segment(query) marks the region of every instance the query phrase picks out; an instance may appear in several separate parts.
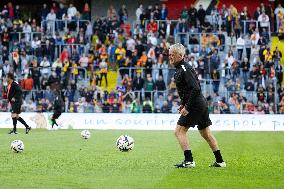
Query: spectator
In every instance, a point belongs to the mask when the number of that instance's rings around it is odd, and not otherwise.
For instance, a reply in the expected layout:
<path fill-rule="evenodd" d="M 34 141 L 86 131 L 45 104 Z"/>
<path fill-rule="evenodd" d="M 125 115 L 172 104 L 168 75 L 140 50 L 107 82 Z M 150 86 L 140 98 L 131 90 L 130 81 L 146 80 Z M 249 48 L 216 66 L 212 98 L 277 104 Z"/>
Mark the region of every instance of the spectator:
<path fill-rule="evenodd" d="M 32 75 L 28 75 L 26 79 L 23 80 L 23 89 L 29 91 L 31 91 L 33 88 L 34 82 L 31 76 Z"/>
<path fill-rule="evenodd" d="M 164 101 L 162 107 L 161 108 L 161 112 L 164 113 L 171 113 L 171 110 L 169 106 L 167 101 Z"/>
<path fill-rule="evenodd" d="M 196 62 L 194 56 L 191 56 L 189 62 L 188 63 L 195 69 L 199 68 L 198 67 L 198 65 L 197 60 Z"/>
<path fill-rule="evenodd" d="M 220 111 L 220 114 L 230 114 L 230 110 L 224 99 L 222 99 L 222 100 L 218 102 L 218 107 Z"/>
<path fill-rule="evenodd" d="M 164 80 L 163 81 L 163 77 L 161 74 L 156 82 L 155 81 L 154 90 L 156 90 L 158 93 L 158 95 L 163 95 L 165 90 L 166 90 L 166 86 Z"/>
<path fill-rule="evenodd" d="M 140 101 L 138 99 L 134 99 L 132 103 L 131 104 L 131 113 L 140 113 L 141 111 Z"/>
<path fill-rule="evenodd" d="M 262 30 L 262 32 L 264 28 L 268 28 L 269 24 L 269 20 L 270 22 L 268 15 L 265 14 L 265 11 L 263 11 L 261 15 L 260 14 L 257 20 L 260 22 L 260 26 Z"/>
<path fill-rule="evenodd" d="M 90 20 L 90 17 L 91 11 L 88 3 L 85 3 L 84 8 L 82 14 L 82 19 L 85 20 Z"/>
<path fill-rule="evenodd" d="M 136 23 L 139 24 L 140 24 L 140 17 L 143 12 L 144 8 L 143 10 L 143 6 L 141 3 L 138 8 L 136 10 Z"/>
<path fill-rule="evenodd" d="M 181 12 L 180 18 L 183 19 L 188 20 L 189 18 L 189 12 L 186 5 L 185 7 L 184 5 L 184 7 Z"/>
<path fill-rule="evenodd" d="M 168 10 L 165 3 L 162 4 L 162 9 L 160 11 L 160 19 L 162 20 L 166 20 L 168 17 Z"/>
<path fill-rule="evenodd" d="M 241 70 L 243 81 L 246 82 L 249 76 L 250 63 L 248 61 L 249 59 L 248 58 L 244 58 L 243 62 L 241 64 Z"/>
<path fill-rule="evenodd" d="M 281 22 L 284 18 L 283 15 L 284 17 L 284 9 L 280 3 L 279 3 L 277 7 L 274 12 L 276 19 L 276 33 L 279 29 L 281 24 Z"/>
<path fill-rule="evenodd" d="M 67 13 L 68 17 L 69 17 L 73 20 L 77 13 L 77 11 L 76 7 L 73 6 L 73 4 L 69 4 L 69 9 L 68 7 Z"/>
<path fill-rule="evenodd" d="M 211 78 L 213 81 L 212 83 L 213 87 L 213 91 L 214 93 L 218 93 L 219 89 L 220 81 L 220 76 L 219 71 L 218 73 L 216 69 L 215 68 L 211 74 Z"/>
<path fill-rule="evenodd" d="M 105 59 L 102 59 L 102 63 L 101 61 L 99 66 L 100 70 L 100 77 L 101 75 L 100 80 L 100 85 L 101 87 L 103 76 L 105 79 L 106 88 L 108 85 L 108 81 L 107 77 L 108 69 L 108 65 Z"/>
<path fill-rule="evenodd" d="M 142 90 L 144 86 L 144 80 L 145 79 L 141 78 L 141 74 L 139 73 L 137 73 L 137 74 L 133 81 L 133 90 L 135 91 L 142 91 Z M 140 98 L 141 96 L 142 95 L 138 92 L 137 92 L 136 92 L 136 96 L 138 96 L 138 93 L 140 94 Z"/>
<path fill-rule="evenodd" d="M 25 40 L 26 42 L 30 42 L 30 38 L 32 30 L 30 24 L 29 26 L 28 22 L 25 22 L 22 30 L 23 30 L 24 35 L 25 33 Z"/>
<path fill-rule="evenodd" d="M 110 6 L 107 12 L 107 17 L 111 20 L 115 20 L 116 18 L 117 13 L 114 7 L 112 6 L 114 5 L 110 5 Z"/>
<path fill-rule="evenodd" d="M 284 21 L 282 21 L 282 24 L 279 30 L 278 31 L 278 37 L 280 41 L 283 40 L 284 40 Z"/>
<path fill-rule="evenodd" d="M 147 31 L 149 32 L 156 33 L 158 31 L 158 27 L 156 22 L 153 20 L 155 19 L 151 19 L 149 23 L 147 25 Z"/>
<path fill-rule="evenodd" d="M 277 83 L 280 85 L 282 83 L 283 79 L 283 68 L 281 64 L 279 63 L 278 62 L 276 69 L 275 68 L 276 73 Z"/>
<path fill-rule="evenodd" d="M 47 75 L 48 76 L 50 72 L 50 69 L 49 68 L 51 67 L 50 63 L 47 58 L 48 57 L 44 57 L 40 64 L 41 70 L 41 74 L 43 75 Z"/>
<path fill-rule="evenodd" d="M 243 36 L 241 34 L 240 36 L 237 40 L 237 44 L 235 45 L 237 45 L 238 55 L 238 60 L 241 60 L 242 58 L 243 50 L 245 47 L 245 41 Z"/>
<path fill-rule="evenodd" d="M 122 6 L 119 10 L 118 12 L 119 18 L 120 23 L 124 23 L 124 20 L 125 22 L 128 18 L 128 13 L 127 9 L 125 5 L 122 5 Z"/>
<path fill-rule="evenodd" d="M 197 16 L 199 20 L 200 24 L 200 26 L 204 26 L 205 22 L 206 11 L 204 10 L 202 5 L 200 3 L 199 8 L 199 9 L 197 13 Z"/>
<path fill-rule="evenodd" d="M 143 113 L 152 113 L 154 110 L 152 100 L 151 102 L 150 98 L 146 98 L 146 99 L 143 103 Z"/>
<path fill-rule="evenodd" d="M 173 101 L 173 105 L 171 109 L 171 113 L 177 114 L 178 112 L 179 114 L 179 107 L 177 102 L 175 101 Z"/>
<path fill-rule="evenodd" d="M 194 27 L 198 26 L 197 25 L 197 19 L 198 15 L 197 10 L 194 5 L 195 4 L 191 4 L 191 6 L 188 12 L 189 14 L 189 20 L 188 20 L 190 25 Z"/>
<path fill-rule="evenodd" d="M 46 17 L 47 23 L 47 29 L 51 34 L 51 31 L 54 35 L 55 29 L 55 27 L 56 15 L 53 9 L 51 9 L 49 13 L 48 13 Z"/>
<path fill-rule="evenodd" d="M 147 97 L 151 99 L 152 99 L 151 96 L 152 93 L 151 93 L 154 89 L 154 83 L 152 77 L 149 75 L 147 75 L 147 79 L 146 79 L 144 88 L 145 90 L 145 98 L 147 98 Z"/>

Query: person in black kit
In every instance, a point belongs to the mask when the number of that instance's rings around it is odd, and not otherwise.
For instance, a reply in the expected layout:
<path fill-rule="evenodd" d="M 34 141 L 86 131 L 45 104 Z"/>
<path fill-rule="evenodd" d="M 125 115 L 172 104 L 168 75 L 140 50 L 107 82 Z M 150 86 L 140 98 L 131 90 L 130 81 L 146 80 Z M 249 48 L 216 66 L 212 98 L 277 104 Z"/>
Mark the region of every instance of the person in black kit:
<path fill-rule="evenodd" d="M 53 107 L 53 114 L 51 119 L 52 123 L 52 127 L 53 129 L 54 123 L 57 127 L 58 125 L 56 121 L 56 118 L 57 120 L 60 116 L 62 112 L 62 107 L 64 107 L 64 105 L 63 101 L 61 97 L 60 91 L 57 88 L 54 92 L 55 96 Z"/>
<path fill-rule="evenodd" d="M 13 73 L 8 73 L 7 76 L 8 89 L 7 94 L 8 101 L 10 102 L 11 106 L 11 115 L 13 122 L 13 129 L 7 134 L 17 134 L 16 128 L 17 126 L 17 121 L 20 121 L 26 128 L 26 134 L 28 134 L 31 129 L 31 127 L 27 125 L 23 118 L 19 117 L 20 112 L 21 114 L 22 96 L 22 90 L 18 83 L 14 81 L 14 77 Z"/>
<path fill-rule="evenodd" d="M 198 77 L 193 68 L 187 63 L 183 60 L 185 53 L 185 49 L 183 45 L 179 44 L 175 44 L 170 47 L 169 52 L 169 56 L 170 64 L 174 65 L 176 69 L 175 75 L 174 76 L 177 88 L 177 90 L 181 100 L 181 105 L 179 109 L 179 113 L 181 114 L 176 126 L 175 135 L 178 140 L 181 147 L 184 152 L 185 159 L 182 163 L 174 165 L 178 168 L 191 168 L 195 167 L 195 163 L 193 160 L 192 153 L 190 149 L 188 140 L 186 134 L 189 128 L 198 125 L 197 127 L 201 135 L 207 142 L 215 155 L 216 161 L 209 166 L 212 167 L 226 167 L 226 163 L 224 162 L 216 140 L 210 131 L 209 127 L 212 123 L 209 117 L 207 106 L 207 102 L 201 92 L 201 89 Z"/>

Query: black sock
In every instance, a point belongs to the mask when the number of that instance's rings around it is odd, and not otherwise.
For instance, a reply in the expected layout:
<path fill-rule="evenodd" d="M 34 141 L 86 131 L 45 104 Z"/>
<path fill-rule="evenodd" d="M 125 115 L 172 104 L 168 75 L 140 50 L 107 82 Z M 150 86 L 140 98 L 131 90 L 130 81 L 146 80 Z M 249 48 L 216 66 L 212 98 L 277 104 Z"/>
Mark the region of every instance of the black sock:
<path fill-rule="evenodd" d="M 215 151 L 213 152 L 216 159 L 217 164 L 218 163 L 222 163 L 223 161 L 222 156 L 220 150 Z"/>
<path fill-rule="evenodd" d="M 185 161 L 187 161 L 192 162 L 193 160 L 192 154 L 191 150 L 186 150 L 184 151 Z"/>
<path fill-rule="evenodd" d="M 16 132 L 17 118 L 12 118 L 13 122 L 13 131 Z"/>
<path fill-rule="evenodd" d="M 23 121 L 25 120 L 20 117 L 18 119 L 18 121 L 20 121 L 27 129 L 29 127 L 25 121 Z"/>
<path fill-rule="evenodd" d="M 54 125 L 54 123 L 57 127 L 58 125 L 55 119 L 51 119 L 52 123 L 52 129 Z"/>

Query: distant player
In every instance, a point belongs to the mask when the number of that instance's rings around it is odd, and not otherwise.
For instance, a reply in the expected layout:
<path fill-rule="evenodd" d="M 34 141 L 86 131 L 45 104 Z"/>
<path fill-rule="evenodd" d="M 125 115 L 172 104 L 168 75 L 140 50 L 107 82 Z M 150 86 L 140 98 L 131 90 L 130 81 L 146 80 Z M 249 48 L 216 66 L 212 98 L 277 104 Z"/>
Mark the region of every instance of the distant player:
<path fill-rule="evenodd" d="M 58 126 L 57 121 L 56 123 L 56 119 L 58 119 L 62 113 L 62 110 L 64 106 L 63 99 L 62 101 L 61 95 L 59 89 L 55 89 L 57 90 L 54 90 L 55 99 L 53 105 L 53 114 L 51 119 L 52 123 L 52 127 L 53 129 L 54 125 Z"/>
<path fill-rule="evenodd" d="M 13 129 L 7 134 L 17 134 L 17 129 L 16 131 L 17 125 L 17 121 L 20 121 L 26 128 L 26 134 L 28 134 L 31 129 L 27 124 L 19 115 L 21 113 L 22 97 L 22 90 L 18 83 L 14 81 L 14 76 L 12 73 L 8 73 L 7 76 L 8 89 L 7 93 L 7 97 L 9 102 L 11 106 L 11 115 L 13 122 Z"/>
<path fill-rule="evenodd" d="M 209 166 L 214 167 L 227 167 L 223 159 L 216 140 L 210 131 L 209 127 L 212 123 L 209 117 L 207 106 L 207 102 L 201 92 L 200 84 L 196 73 L 193 69 L 188 63 L 184 62 L 185 49 L 183 45 L 179 44 L 175 44 L 170 47 L 169 52 L 169 56 L 170 64 L 174 65 L 176 69 L 175 75 L 174 76 L 177 88 L 181 101 L 181 105 L 179 111 L 181 115 L 177 123 L 175 134 L 177 138 L 184 153 L 185 160 L 182 163 L 174 165 L 178 168 L 191 168 L 195 167 L 195 163 L 193 160 L 192 154 L 187 137 L 187 132 L 190 127 L 195 127 L 196 124 L 201 135 L 207 142 L 215 155 L 216 161 Z"/>

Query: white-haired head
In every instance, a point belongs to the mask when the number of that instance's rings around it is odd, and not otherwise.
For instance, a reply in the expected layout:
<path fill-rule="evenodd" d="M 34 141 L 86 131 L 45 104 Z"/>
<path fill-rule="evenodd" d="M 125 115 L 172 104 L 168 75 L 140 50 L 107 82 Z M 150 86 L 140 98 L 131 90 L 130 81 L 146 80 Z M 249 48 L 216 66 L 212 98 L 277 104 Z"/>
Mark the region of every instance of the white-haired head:
<path fill-rule="evenodd" d="M 176 65 L 178 62 L 182 61 L 185 55 L 186 51 L 185 47 L 181 44 L 177 43 L 178 44 L 171 45 L 169 49 L 169 58 L 170 64 Z"/>
<path fill-rule="evenodd" d="M 186 49 L 185 48 L 182 44 L 179 43 L 171 45 L 169 49 L 174 51 L 179 54 L 180 54 L 183 58 L 186 52 Z"/>

